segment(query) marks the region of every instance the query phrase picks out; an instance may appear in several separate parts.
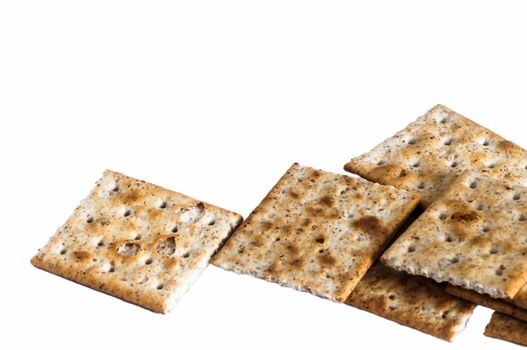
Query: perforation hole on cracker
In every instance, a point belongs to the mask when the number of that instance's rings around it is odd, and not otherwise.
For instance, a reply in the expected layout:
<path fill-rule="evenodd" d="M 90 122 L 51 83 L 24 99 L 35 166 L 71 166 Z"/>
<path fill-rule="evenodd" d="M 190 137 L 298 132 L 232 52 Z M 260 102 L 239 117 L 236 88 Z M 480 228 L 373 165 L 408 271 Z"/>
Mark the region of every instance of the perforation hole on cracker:
<path fill-rule="evenodd" d="M 131 242 L 126 242 L 119 244 L 119 245 L 116 250 L 118 254 L 119 254 L 126 257 L 130 257 L 135 255 L 140 251 L 141 247 L 139 244 Z"/>

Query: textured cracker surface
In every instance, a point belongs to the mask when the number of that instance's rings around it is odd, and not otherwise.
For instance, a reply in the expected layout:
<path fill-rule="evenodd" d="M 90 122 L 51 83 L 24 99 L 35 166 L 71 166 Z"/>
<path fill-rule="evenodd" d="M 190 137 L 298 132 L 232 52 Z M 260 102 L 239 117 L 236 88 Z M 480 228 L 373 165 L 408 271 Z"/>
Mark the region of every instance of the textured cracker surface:
<path fill-rule="evenodd" d="M 447 293 L 458 297 L 476 304 L 484 306 L 494 310 L 522 320 L 527 321 L 527 310 L 525 310 L 516 306 L 510 302 L 501 299 L 497 299 L 493 298 L 488 295 L 478 293 L 474 291 L 461 288 L 456 286 L 448 285 L 446 289 Z"/>
<path fill-rule="evenodd" d="M 511 342 L 522 345 L 527 346 L 527 322 L 522 321 L 498 312 L 494 312 L 490 322 L 486 327 L 484 334 L 487 336 Z"/>
<path fill-rule="evenodd" d="M 506 181 L 467 171 L 460 176 L 445 193 L 428 208 L 395 242 L 382 256 L 382 262 L 391 267 L 408 273 L 432 278 L 439 282 L 446 282 L 498 298 L 512 299 L 527 280 L 527 187 L 514 185 Z"/>
<path fill-rule="evenodd" d="M 365 181 L 294 164 L 285 174 L 212 260 L 213 264 L 228 270 L 251 275 L 338 301 L 344 301 L 348 295 L 378 256 L 398 227 L 418 203 L 418 198 L 406 191 Z"/>
<path fill-rule="evenodd" d="M 157 312 L 167 312 L 186 291 L 206 266 L 211 256 L 242 220 L 239 215 L 166 189 L 107 170 L 86 199 L 82 201 L 65 223 L 30 262 L 37 267 Z"/>
<path fill-rule="evenodd" d="M 527 183 L 527 151 L 487 129 L 441 105 L 437 105 L 405 128 L 364 154 L 353 159 L 344 166 L 346 170 L 357 174 L 369 180 L 419 192 L 423 206 L 429 206 L 449 185 L 463 170 L 476 170 L 497 177 L 505 178 L 517 183 Z"/>
<path fill-rule="evenodd" d="M 474 305 L 468 302 L 448 294 L 444 290 L 440 285 L 428 279 L 395 271 L 384 266 L 377 262 L 369 270 L 350 295 L 346 303 L 369 312 L 442 339 L 451 341 L 455 335 L 462 331 L 472 314 Z"/>

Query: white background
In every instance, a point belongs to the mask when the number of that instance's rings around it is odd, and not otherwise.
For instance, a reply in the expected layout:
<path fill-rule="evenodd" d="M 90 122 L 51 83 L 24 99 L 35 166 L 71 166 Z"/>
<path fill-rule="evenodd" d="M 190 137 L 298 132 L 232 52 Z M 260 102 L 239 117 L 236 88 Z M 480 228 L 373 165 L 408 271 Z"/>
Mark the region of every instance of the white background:
<path fill-rule="evenodd" d="M 158 315 L 31 267 L 29 260 L 92 187 L 106 167 L 197 197 L 247 216 L 293 161 L 340 173 L 347 160 L 366 151 L 440 102 L 525 147 L 527 59 L 527 21 L 520 1 L 435 1 L 366 1 L 362 2 L 306 1 L 46 1 L 0 0 L 0 90 L 1 218 L 0 348 L 83 349 L 115 348 L 168 349 L 213 348 L 243 349 L 298 348 L 374 348 L 391 347 L 411 349 L 508 349 L 516 346 L 482 336 L 491 311 L 478 307 L 466 330 L 452 345 L 353 308 L 210 266 L 170 315 Z"/>

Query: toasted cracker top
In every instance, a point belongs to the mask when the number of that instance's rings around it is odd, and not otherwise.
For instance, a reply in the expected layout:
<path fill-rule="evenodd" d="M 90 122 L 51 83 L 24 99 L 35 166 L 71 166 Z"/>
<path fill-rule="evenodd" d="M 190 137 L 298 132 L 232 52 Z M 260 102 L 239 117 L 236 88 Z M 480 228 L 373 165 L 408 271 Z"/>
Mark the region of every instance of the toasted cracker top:
<path fill-rule="evenodd" d="M 32 260 L 33 265 L 158 312 L 167 312 L 192 283 L 207 264 L 210 257 L 241 220 L 239 215 L 178 193 L 107 170 L 87 198 L 83 200 L 66 222 Z"/>
<path fill-rule="evenodd" d="M 336 174 L 294 164 L 280 180 L 213 259 L 213 263 L 223 268 L 250 274 L 288 286 L 307 291 L 335 300 L 344 301 L 354 287 L 382 250 L 383 246 L 392 236 L 398 226 L 417 204 L 418 198 L 410 193 L 393 187 L 381 185 L 343 175 Z"/>
<path fill-rule="evenodd" d="M 431 205 L 396 241 L 383 255 L 381 259 L 386 264 L 396 269 L 432 278 L 439 282 L 443 281 L 482 293 L 486 293 L 494 297 L 512 299 L 527 280 L 527 188 L 507 181 L 486 176 L 466 170 L 450 187 L 446 192 Z"/>
<path fill-rule="evenodd" d="M 425 207 L 431 204 L 449 185 L 460 174 L 465 170 L 476 170 L 485 174 L 506 179 L 518 183 L 527 183 L 527 151 L 467 118 L 441 105 L 437 105 L 405 128 L 364 154 L 353 159 L 345 165 L 345 169 L 370 180 L 418 192 Z"/>

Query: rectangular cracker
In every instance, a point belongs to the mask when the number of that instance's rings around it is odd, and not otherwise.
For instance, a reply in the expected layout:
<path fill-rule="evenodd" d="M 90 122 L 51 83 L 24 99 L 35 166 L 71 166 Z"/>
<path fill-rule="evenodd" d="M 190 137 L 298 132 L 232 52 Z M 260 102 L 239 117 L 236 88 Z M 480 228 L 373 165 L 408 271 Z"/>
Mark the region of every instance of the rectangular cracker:
<path fill-rule="evenodd" d="M 353 306 L 444 340 L 450 341 L 464 329 L 473 312 L 475 305 L 446 293 L 444 288 L 431 280 L 417 276 L 412 276 L 405 273 L 395 271 L 378 263 L 372 266 L 347 299 L 346 303 Z"/>
<path fill-rule="evenodd" d="M 438 282 L 447 282 L 468 289 L 487 294 L 495 298 L 513 299 L 520 289 L 527 282 L 527 187 L 513 184 L 507 181 L 486 176 L 477 173 L 466 171 L 408 228 L 382 256 L 381 261 L 394 269 L 435 279 Z"/>
<path fill-rule="evenodd" d="M 493 298 L 488 295 L 478 293 L 474 291 L 461 288 L 456 286 L 448 285 L 446 289 L 447 293 L 458 297 L 476 304 L 484 306 L 499 312 L 527 322 L 527 311 L 517 306 L 512 303 L 502 299 L 497 299 Z"/>
<path fill-rule="evenodd" d="M 474 170 L 497 177 L 502 177 L 517 183 L 525 183 L 527 179 L 527 152 L 515 144 L 459 114 L 441 105 L 437 105 L 405 128 L 375 147 L 370 151 L 353 159 L 344 166 L 345 170 L 359 175 L 372 181 L 392 185 L 412 191 L 418 191 L 421 197 L 421 204 L 425 207 L 429 205 L 443 192 L 455 178 L 465 170 Z"/>
<path fill-rule="evenodd" d="M 224 269 L 247 274 L 338 301 L 343 302 L 380 253 L 398 227 L 417 205 L 418 197 L 406 191 L 342 175 L 336 174 L 294 164 L 285 174 L 212 260 L 212 263 Z"/>
<path fill-rule="evenodd" d="M 489 323 L 485 329 L 484 335 L 490 337 L 515 343 L 520 345 L 527 346 L 527 322 L 520 320 L 498 312 L 494 312 Z"/>
<path fill-rule="evenodd" d="M 154 311 L 164 313 L 170 310 L 198 277 L 202 270 L 206 267 L 211 256 L 242 220 L 240 215 L 163 188 L 107 170 L 87 197 L 83 200 L 66 222 L 40 251 L 30 260 L 34 266 Z"/>

